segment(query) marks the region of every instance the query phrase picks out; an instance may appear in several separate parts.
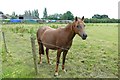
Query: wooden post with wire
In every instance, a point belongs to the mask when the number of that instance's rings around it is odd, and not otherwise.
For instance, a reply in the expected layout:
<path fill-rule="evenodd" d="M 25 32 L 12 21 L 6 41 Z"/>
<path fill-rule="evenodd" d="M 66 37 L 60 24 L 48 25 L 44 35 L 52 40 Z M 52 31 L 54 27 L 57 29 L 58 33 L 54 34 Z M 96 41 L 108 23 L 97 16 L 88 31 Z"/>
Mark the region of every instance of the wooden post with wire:
<path fill-rule="evenodd" d="M 8 52 L 6 44 L 5 35 L 3 31 L 2 33 L 3 39 L 5 51 L 5 52 L 9 53 Z"/>
<path fill-rule="evenodd" d="M 36 75 L 38 74 L 37 63 L 36 58 L 36 54 L 35 41 L 35 37 L 34 39 L 32 35 L 31 38 L 31 43 L 33 56 L 34 63 L 35 67 L 35 71 Z"/>

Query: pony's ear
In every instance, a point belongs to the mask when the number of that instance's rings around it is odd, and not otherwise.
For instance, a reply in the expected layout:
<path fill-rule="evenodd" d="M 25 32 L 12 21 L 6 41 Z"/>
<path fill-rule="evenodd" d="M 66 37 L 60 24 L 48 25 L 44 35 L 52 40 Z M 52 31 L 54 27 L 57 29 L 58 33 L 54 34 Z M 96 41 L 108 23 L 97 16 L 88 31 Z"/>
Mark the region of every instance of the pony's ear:
<path fill-rule="evenodd" d="M 84 15 L 81 20 L 84 21 Z"/>
<path fill-rule="evenodd" d="M 77 15 L 75 18 L 75 21 L 78 21 Z"/>

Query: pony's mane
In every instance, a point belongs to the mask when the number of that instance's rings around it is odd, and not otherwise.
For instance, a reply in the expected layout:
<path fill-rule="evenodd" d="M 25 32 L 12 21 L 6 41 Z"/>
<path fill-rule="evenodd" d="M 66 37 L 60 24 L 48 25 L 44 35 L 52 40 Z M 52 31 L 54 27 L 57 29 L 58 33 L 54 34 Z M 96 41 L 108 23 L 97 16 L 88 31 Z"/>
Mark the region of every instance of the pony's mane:
<path fill-rule="evenodd" d="M 72 26 L 74 26 L 74 21 L 73 23 L 69 23 L 65 28 L 65 30 L 72 30 Z"/>

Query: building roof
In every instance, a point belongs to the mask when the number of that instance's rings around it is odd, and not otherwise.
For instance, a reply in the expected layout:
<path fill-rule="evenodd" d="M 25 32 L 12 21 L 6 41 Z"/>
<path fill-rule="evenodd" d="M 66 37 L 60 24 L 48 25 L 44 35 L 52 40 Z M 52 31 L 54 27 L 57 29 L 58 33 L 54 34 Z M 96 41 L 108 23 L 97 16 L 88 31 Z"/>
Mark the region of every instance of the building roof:
<path fill-rule="evenodd" d="M 4 13 L 0 11 L 0 14 L 2 14 Z"/>

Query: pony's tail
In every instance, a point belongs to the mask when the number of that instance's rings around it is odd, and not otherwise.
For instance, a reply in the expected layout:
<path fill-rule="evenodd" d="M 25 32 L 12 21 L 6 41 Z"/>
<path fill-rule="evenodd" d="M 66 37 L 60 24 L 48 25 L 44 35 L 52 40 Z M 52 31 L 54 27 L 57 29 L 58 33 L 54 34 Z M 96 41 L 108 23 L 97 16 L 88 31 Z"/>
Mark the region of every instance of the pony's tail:
<path fill-rule="evenodd" d="M 39 47 L 39 54 L 43 54 L 44 56 L 44 49 L 43 44 L 38 34 L 38 30 L 37 32 L 37 39 Z"/>

